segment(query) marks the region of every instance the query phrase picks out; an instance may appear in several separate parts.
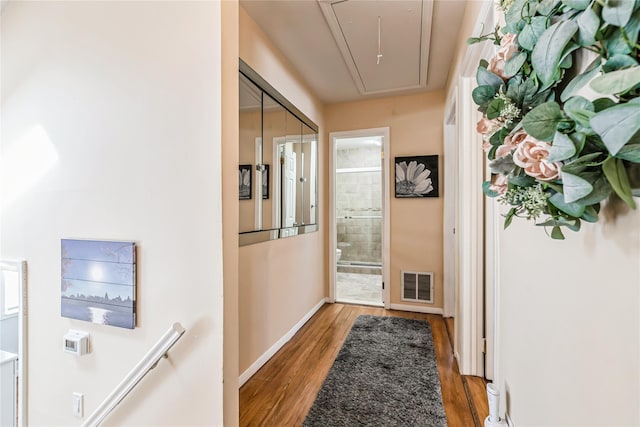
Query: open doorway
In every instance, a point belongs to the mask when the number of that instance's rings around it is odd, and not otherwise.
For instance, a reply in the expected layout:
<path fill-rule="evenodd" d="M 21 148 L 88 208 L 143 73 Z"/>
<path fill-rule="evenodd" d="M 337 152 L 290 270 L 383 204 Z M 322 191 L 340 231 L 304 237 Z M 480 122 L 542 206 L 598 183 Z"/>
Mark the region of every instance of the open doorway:
<path fill-rule="evenodd" d="M 4 427 L 27 426 L 26 416 L 26 345 L 26 261 L 0 261 L 0 425 Z"/>
<path fill-rule="evenodd" d="M 332 266 L 333 272 L 333 299 L 338 302 L 382 306 L 386 300 L 384 287 L 385 277 L 385 242 L 389 240 L 385 235 L 385 182 L 384 148 L 386 135 L 385 130 L 368 130 L 336 133 L 332 133 L 332 221 L 333 225 L 332 246 L 334 250 Z"/>

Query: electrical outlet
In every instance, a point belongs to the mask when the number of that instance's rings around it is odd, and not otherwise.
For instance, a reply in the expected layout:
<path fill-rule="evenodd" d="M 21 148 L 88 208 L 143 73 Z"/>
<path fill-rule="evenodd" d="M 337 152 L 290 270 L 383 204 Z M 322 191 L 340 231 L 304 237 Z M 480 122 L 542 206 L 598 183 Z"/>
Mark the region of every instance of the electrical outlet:
<path fill-rule="evenodd" d="M 75 417 L 79 418 L 83 418 L 84 408 L 84 396 L 82 393 L 78 393 L 74 392 L 73 394 L 72 392 L 72 413 Z"/>

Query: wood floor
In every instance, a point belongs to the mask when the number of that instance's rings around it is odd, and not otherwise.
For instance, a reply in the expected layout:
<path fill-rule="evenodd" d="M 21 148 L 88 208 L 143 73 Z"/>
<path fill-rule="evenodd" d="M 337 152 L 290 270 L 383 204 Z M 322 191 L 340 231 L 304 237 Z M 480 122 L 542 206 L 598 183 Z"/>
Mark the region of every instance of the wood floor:
<path fill-rule="evenodd" d="M 430 321 L 432 330 L 445 410 L 449 427 L 463 427 L 480 426 L 486 416 L 484 408 L 476 406 L 476 399 L 481 407 L 484 399 L 484 380 L 477 377 L 461 377 L 458 373 L 457 363 L 454 358 L 449 334 L 453 334 L 452 323 L 448 328 L 442 316 L 386 310 L 378 308 L 337 304 L 325 304 L 308 323 L 268 362 L 240 389 L 240 426 L 297 426 L 301 425 L 323 382 L 356 317 L 362 314 L 405 317 Z"/>

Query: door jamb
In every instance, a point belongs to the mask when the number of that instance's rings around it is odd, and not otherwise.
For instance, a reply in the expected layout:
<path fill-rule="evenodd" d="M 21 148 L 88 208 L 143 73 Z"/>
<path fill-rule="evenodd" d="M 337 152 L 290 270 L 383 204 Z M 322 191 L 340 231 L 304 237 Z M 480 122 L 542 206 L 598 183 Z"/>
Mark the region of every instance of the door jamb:
<path fill-rule="evenodd" d="M 383 137 L 382 154 L 382 217 L 382 279 L 384 284 L 383 295 L 384 308 L 388 309 L 390 304 L 390 190 L 390 127 L 381 127 L 348 131 L 330 132 L 329 137 L 329 233 L 329 302 L 335 303 L 336 281 L 336 241 L 337 225 L 335 210 L 336 206 L 335 195 L 335 182 L 336 160 L 336 139 L 354 137 L 379 136 Z"/>

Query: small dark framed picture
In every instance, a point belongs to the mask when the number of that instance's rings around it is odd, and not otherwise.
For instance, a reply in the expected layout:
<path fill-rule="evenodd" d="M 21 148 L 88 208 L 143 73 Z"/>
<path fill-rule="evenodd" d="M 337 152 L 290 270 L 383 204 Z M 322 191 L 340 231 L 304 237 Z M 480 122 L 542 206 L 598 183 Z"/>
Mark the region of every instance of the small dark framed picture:
<path fill-rule="evenodd" d="M 268 164 L 264 164 L 266 165 L 262 165 L 262 199 L 269 199 L 269 172 L 270 168 Z"/>
<path fill-rule="evenodd" d="M 395 198 L 402 198 L 439 197 L 438 180 L 438 155 L 429 155 L 425 156 L 395 157 Z"/>
<path fill-rule="evenodd" d="M 239 200 L 247 200 L 251 199 L 252 191 L 251 184 L 252 186 L 252 165 L 239 165 Z"/>

